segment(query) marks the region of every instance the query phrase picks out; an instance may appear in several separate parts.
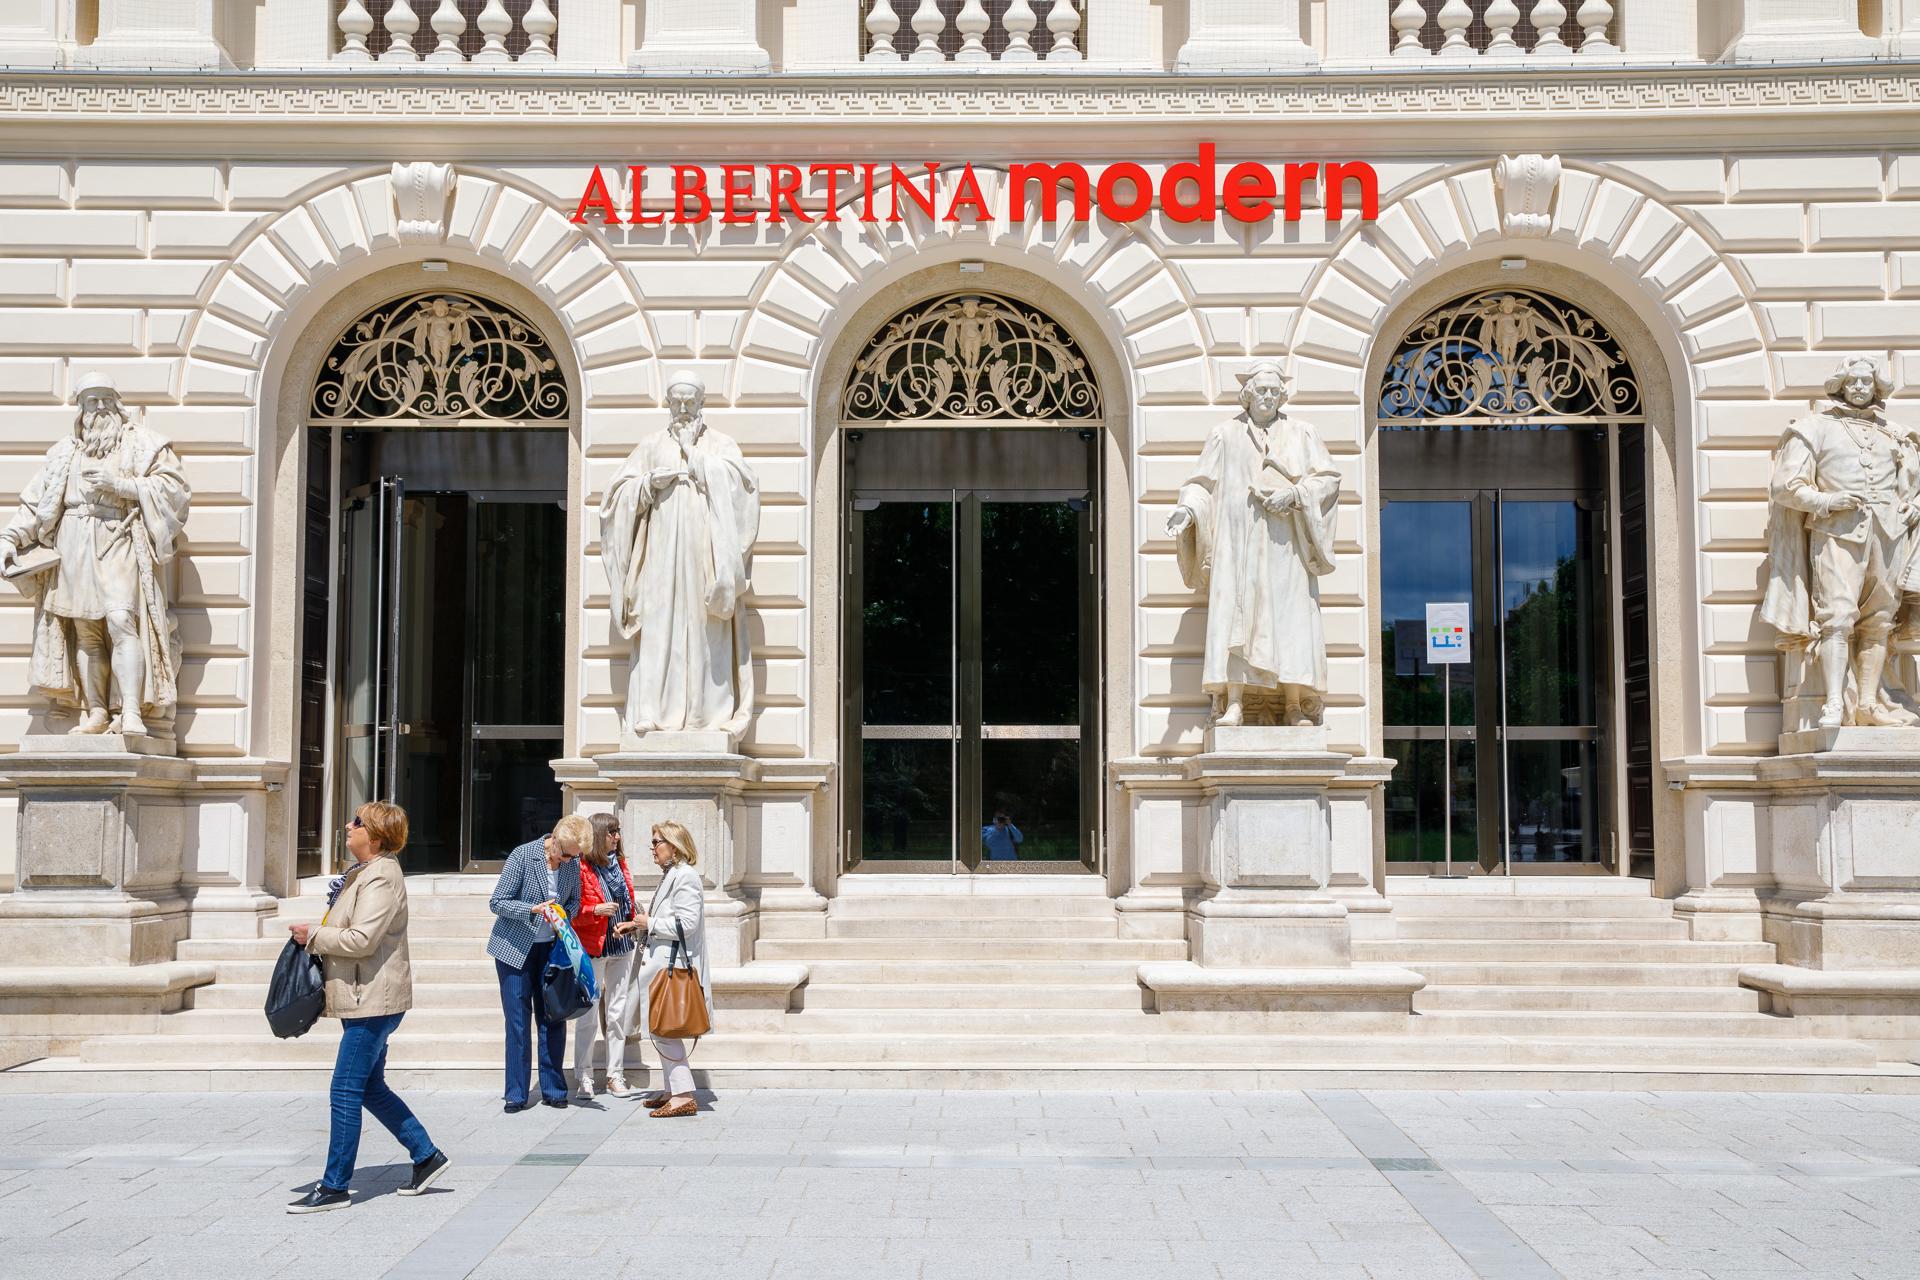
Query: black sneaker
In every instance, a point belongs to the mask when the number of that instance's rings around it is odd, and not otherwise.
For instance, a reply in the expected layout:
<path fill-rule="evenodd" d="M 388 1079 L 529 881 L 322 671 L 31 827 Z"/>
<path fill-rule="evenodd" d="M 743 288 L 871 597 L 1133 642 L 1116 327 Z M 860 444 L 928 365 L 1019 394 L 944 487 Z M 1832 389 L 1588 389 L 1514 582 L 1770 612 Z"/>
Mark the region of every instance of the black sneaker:
<path fill-rule="evenodd" d="M 437 1150 L 425 1160 L 413 1165 L 412 1177 L 406 1186 L 398 1190 L 398 1194 L 410 1196 L 420 1194 L 433 1184 L 445 1170 L 451 1162 L 444 1152 Z"/>
<path fill-rule="evenodd" d="M 510 1115 L 529 1110 L 533 1105 L 532 1101 L 509 1102 L 504 1103 L 503 1112 Z"/>
<path fill-rule="evenodd" d="M 323 1212 L 348 1207 L 350 1203 L 349 1193 L 344 1190 L 335 1190 L 316 1184 L 305 1196 L 287 1206 L 286 1211 L 291 1214 L 303 1214 Z"/>
<path fill-rule="evenodd" d="M 543 1097 L 541 1101 L 543 1106 L 559 1109 L 564 1109 L 568 1107 L 569 1103 L 568 1099 L 563 1096 L 557 1098 Z"/>

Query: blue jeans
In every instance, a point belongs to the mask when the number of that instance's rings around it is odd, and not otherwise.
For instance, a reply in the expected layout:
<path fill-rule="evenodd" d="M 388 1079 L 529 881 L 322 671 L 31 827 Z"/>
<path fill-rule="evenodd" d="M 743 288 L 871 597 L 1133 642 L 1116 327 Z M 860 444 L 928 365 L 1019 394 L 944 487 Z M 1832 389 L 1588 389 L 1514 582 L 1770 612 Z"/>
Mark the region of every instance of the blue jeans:
<path fill-rule="evenodd" d="M 403 1013 L 341 1020 L 343 1030 L 331 1085 L 331 1129 L 327 1163 L 321 1184 L 330 1190 L 347 1191 L 353 1174 L 361 1135 L 363 1109 L 372 1113 L 397 1139 L 415 1164 L 427 1159 L 437 1150 L 421 1123 L 384 1079 L 388 1039 L 403 1019 Z"/>
<path fill-rule="evenodd" d="M 541 1015 L 540 983 L 554 943 L 550 940 L 536 944 L 530 951 L 526 963 L 517 970 L 496 959 L 505 1024 L 505 1101 L 514 1105 L 527 1102 L 532 1050 L 529 1021 L 537 1022 L 540 1046 L 539 1077 L 541 1094 L 547 1099 L 564 1100 L 568 1093 L 564 1067 L 567 1022 L 547 1023 Z"/>

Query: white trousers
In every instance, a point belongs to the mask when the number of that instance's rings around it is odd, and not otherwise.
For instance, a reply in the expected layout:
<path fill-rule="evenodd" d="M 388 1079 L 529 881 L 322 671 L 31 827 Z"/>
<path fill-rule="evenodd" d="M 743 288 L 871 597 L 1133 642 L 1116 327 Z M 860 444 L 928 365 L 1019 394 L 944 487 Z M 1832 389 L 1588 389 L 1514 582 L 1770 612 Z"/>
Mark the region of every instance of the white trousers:
<path fill-rule="evenodd" d="M 574 1020 L 573 1055 L 576 1084 L 592 1078 L 594 1043 L 603 1030 L 607 1042 L 606 1071 L 608 1077 L 624 1076 L 626 1041 L 637 1029 L 636 1023 L 641 1009 L 641 999 L 635 977 L 641 953 L 638 948 L 619 956 L 590 958 L 596 979 L 598 994 L 595 1007 Z"/>
<path fill-rule="evenodd" d="M 689 1064 L 690 1046 L 683 1039 L 663 1039 L 651 1035 L 649 1030 L 648 1035 L 660 1059 L 664 1089 L 671 1095 L 691 1095 L 695 1089 L 695 1082 Z M 669 967 L 672 945 L 651 940 L 635 981 L 636 999 L 643 1022 L 646 1017 L 647 994 L 654 976 Z"/>

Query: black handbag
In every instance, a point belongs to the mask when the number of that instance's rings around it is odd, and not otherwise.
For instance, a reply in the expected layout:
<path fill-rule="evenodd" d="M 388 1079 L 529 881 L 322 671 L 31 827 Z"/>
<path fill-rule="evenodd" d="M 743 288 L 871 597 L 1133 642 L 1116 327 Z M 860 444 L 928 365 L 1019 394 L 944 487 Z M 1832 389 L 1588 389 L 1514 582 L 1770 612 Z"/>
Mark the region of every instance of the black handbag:
<path fill-rule="evenodd" d="M 594 1006 L 594 1001 L 587 996 L 574 967 L 562 958 L 549 962 L 542 975 L 540 997 L 543 1020 L 549 1023 L 565 1022 L 576 1019 Z"/>
<path fill-rule="evenodd" d="M 277 1038 L 296 1038 L 309 1031 L 325 1010 L 324 972 L 321 962 L 289 937 L 277 961 L 269 984 L 265 1012 L 271 1029 Z"/>

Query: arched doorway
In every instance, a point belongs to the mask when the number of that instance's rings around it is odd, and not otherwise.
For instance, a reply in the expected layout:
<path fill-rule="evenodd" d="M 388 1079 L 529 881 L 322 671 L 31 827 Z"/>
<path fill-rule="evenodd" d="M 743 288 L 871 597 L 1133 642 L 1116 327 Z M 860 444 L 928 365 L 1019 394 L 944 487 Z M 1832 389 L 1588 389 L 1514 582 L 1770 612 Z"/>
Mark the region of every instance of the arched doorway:
<path fill-rule="evenodd" d="M 1050 871 L 1092 869 L 1099 860 L 1101 492 L 1105 407 L 1092 365 L 1070 334 L 1047 314 L 1010 296 L 955 290 L 908 306 L 873 333 L 851 366 L 840 398 L 846 574 L 842 612 L 844 820 L 848 869 L 898 871 Z"/>
<path fill-rule="evenodd" d="M 360 803 L 377 798 L 397 800 L 410 815 L 409 869 L 431 872 L 492 869 L 513 846 L 552 826 L 563 801 L 550 761 L 563 754 L 569 395 L 554 351 L 527 317 L 477 292 L 442 289 L 407 293 L 372 307 L 340 334 L 322 361 L 307 403 L 307 478 L 303 592 L 298 846 L 303 873 L 341 864 L 341 825 Z"/>
<path fill-rule="evenodd" d="M 1450 856 L 1456 869 L 1563 872 L 1617 868 L 1621 859 L 1652 852 L 1652 737 L 1646 522 L 1646 418 L 1639 382 L 1620 345 L 1598 320 L 1570 302 L 1533 288 L 1490 288 L 1460 296 L 1426 314 L 1404 334 L 1387 365 L 1374 411 L 1380 480 L 1382 738 L 1384 751 L 1397 764 L 1384 801 L 1388 869 L 1427 872 Z M 1426 642 L 1430 604 L 1465 605 L 1471 622 L 1472 662 L 1429 667 Z"/>

